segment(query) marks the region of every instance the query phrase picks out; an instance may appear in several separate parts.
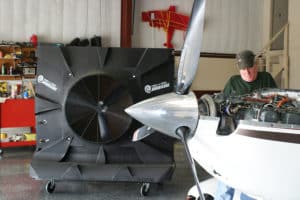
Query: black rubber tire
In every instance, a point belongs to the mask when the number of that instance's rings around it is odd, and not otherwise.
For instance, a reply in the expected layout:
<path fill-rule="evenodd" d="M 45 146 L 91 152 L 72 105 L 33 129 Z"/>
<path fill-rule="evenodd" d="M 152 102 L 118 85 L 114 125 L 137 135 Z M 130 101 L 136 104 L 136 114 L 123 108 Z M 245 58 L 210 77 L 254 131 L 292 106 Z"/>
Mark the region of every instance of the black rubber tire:
<path fill-rule="evenodd" d="M 143 183 L 141 187 L 140 188 L 140 195 L 143 197 L 148 195 L 150 190 L 150 183 Z"/>
<path fill-rule="evenodd" d="M 216 117 L 217 115 L 217 111 L 215 103 L 213 99 L 210 95 L 206 94 L 205 94 L 201 96 L 200 99 L 205 102 L 208 107 L 209 111 L 209 116 Z"/>
<path fill-rule="evenodd" d="M 54 181 L 50 180 L 51 181 L 48 181 L 45 187 L 45 189 L 48 194 L 52 194 L 53 193 L 55 189 L 55 185 Z"/>

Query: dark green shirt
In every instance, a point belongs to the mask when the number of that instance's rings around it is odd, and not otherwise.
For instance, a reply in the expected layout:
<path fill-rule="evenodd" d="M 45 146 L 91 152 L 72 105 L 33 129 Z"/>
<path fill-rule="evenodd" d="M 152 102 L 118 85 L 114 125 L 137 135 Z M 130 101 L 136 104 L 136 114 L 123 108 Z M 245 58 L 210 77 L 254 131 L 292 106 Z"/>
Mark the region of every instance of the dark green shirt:
<path fill-rule="evenodd" d="M 277 86 L 274 80 L 271 75 L 267 72 L 258 72 L 258 74 L 256 80 L 252 82 L 247 82 L 242 79 L 240 75 L 236 75 L 231 77 L 225 86 L 223 93 L 227 96 L 232 95 L 236 96 L 237 95 L 241 95 L 250 93 L 257 89 L 264 88 L 276 88 Z"/>

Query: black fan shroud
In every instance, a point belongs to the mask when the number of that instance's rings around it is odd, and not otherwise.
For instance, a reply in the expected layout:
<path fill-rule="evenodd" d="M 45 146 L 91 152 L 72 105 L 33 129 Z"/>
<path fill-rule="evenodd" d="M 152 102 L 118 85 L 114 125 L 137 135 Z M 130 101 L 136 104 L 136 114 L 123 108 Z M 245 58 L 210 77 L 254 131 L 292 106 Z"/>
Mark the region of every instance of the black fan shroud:
<path fill-rule="evenodd" d="M 70 90 L 67 97 L 65 107 L 66 118 L 69 125 L 78 136 L 88 141 L 100 144 L 108 143 L 117 139 L 123 135 L 129 128 L 132 121 L 132 118 L 124 112 L 124 109 L 133 104 L 133 99 L 127 87 L 111 77 L 106 75 L 98 74 L 85 77 L 76 82 Z"/>

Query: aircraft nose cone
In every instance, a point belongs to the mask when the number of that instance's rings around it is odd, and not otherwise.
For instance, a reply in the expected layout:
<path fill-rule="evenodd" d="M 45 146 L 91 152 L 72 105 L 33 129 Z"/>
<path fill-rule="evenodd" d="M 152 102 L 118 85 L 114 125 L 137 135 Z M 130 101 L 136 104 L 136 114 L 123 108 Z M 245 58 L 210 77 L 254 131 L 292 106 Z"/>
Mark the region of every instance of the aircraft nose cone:
<path fill-rule="evenodd" d="M 146 125 L 152 128 L 168 135 L 172 137 L 179 138 L 175 133 L 177 128 L 183 126 L 187 127 L 191 130 L 192 134 L 197 125 L 198 119 L 198 105 L 196 97 L 191 91 L 188 95 L 180 95 L 175 93 L 171 93 L 151 98 L 138 103 L 131 106 L 124 111 L 137 120 Z"/>

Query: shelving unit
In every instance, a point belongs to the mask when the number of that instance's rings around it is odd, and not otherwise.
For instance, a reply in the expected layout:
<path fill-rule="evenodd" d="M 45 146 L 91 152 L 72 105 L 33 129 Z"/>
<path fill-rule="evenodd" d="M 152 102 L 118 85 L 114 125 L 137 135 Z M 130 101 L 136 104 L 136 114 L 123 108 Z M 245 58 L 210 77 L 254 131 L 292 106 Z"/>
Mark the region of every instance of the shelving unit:
<path fill-rule="evenodd" d="M 31 82 L 31 87 L 35 82 L 36 62 L 37 60 L 35 56 L 36 48 L 25 43 L 18 45 L 6 45 L 0 44 L 0 82 L 6 86 L 6 93 L 1 90 L 0 117 L 0 126 L 1 134 L 4 129 L 26 127 L 30 127 L 30 133 L 35 133 L 35 123 L 34 100 L 33 98 L 27 99 L 22 99 L 24 90 L 26 84 L 28 87 L 28 82 Z M 26 146 L 33 146 L 36 144 L 35 140 L 29 141 L 28 140 L 14 141 L 0 140 L 0 154 L 3 148 Z M 18 94 L 16 99 L 11 98 L 12 90 L 12 86 L 17 87 Z M 10 132 L 7 137 L 11 137 Z"/>
<path fill-rule="evenodd" d="M 26 45 L 28 46 L 12 45 L 0 45 L 0 80 L 5 80 L 6 78 L 11 81 L 11 77 L 16 78 L 20 77 L 21 79 L 23 75 L 35 75 L 36 67 L 36 60 L 37 60 L 35 56 L 36 48 L 32 46 Z M 28 73 L 28 71 L 32 74 L 27 74 L 23 72 L 25 68 L 30 68 L 34 70 L 26 70 Z M 27 66 L 23 66 L 26 62 Z M 3 67 L 4 65 L 4 69 L 2 69 Z"/>
<path fill-rule="evenodd" d="M 36 141 L 20 141 L 16 142 L 1 142 L 0 144 L 0 148 L 4 148 L 15 147 L 32 146 L 35 146 L 36 145 Z"/>
<path fill-rule="evenodd" d="M 23 78 L 19 75 L 0 75 L 0 79 L 1 81 L 10 80 L 20 80 Z"/>
<path fill-rule="evenodd" d="M 10 86 L 14 85 L 18 85 L 18 92 L 23 92 L 24 87 L 23 86 L 24 80 L 29 79 L 35 79 L 37 60 L 36 55 L 35 57 L 36 52 L 36 48 L 29 43 L 20 43 L 20 45 L 16 45 L 0 44 L 0 80 L 1 84 L 0 97 L 8 97 L 16 90 Z M 33 91 L 31 86 L 30 90 Z M 21 84 L 21 90 L 19 89 Z"/>

